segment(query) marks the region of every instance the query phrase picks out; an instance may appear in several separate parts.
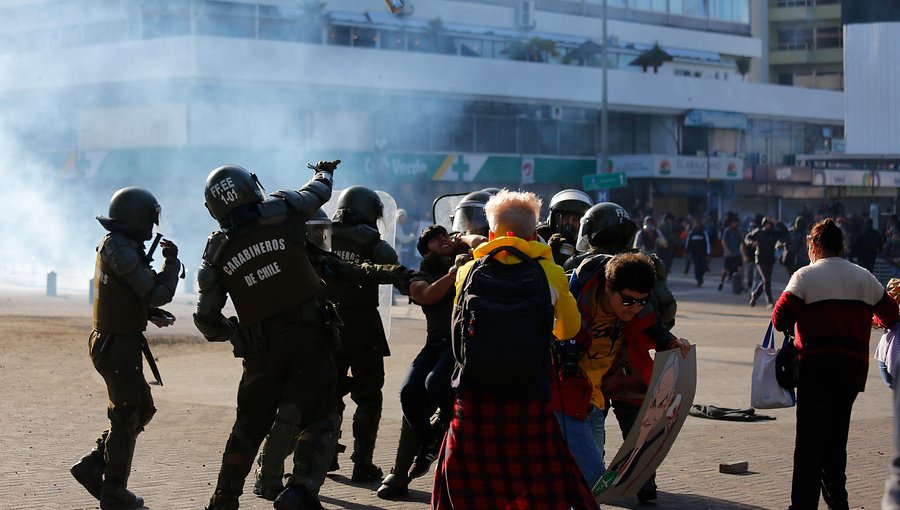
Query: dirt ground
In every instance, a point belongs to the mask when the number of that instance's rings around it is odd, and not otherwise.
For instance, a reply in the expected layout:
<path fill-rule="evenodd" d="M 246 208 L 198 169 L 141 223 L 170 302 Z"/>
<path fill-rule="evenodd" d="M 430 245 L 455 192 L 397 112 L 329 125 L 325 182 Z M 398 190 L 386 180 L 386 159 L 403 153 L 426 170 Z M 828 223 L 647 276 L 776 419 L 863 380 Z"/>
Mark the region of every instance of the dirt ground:
<path fill-rule="evenodd" d="M 97 503 L 69 476 L 68 467 L 90 449 L 97 434 L 105 427 L 105 386 L 86 355 L 91 313 L 86 293 L 46 297 L 40 288 L 0 289 L 0 453 L 0 509 L 54 509 L 97 508 Z M 147 331 L 166 386 L 152 386 L 158 413 L 138 440 L 130 487 L 145 498 L 149 509 L 202 509 L 212 492 L 222 451 L 234 417 L 235 392 L 240 375 L 240 362 L 231 356 L 229 344 L 205 342 L 190 320 L 195 295 L 180 293 L 168 308 L 179 318 L 174 327 Z M 688 418 L 674 448 L 659 471 L 660 500 L 646 508 L 784 508 L 788 506 L 795 420 L 792 409 L 761 411 L 778 419 L 770 422 L 740 423 Z M 696 403 L 747 408 L 753 346 L 761 339 L 769 311 L 762 307 L 748 308 L 745 296 L 716 292 L 715 287 L 696 289 L 691 279 L 673 277 L 671 284 L 680 303 L 676 333 L 698 344 L 698 378 Z M 890 393 L 872 366 L 867 389 L 856 401 L 849 445 L 848 486 L 852 508 L 878 508 L 892 450 Z M 424 319 L 419 309 L 398 300 L 394 308 L 390 343 L 393 355 L 386 360 L 385 406 L 375 461 L 387 472 L 393 462 L 400 419 L 398 389 L 406 369 L 424 340 Z M 415 480 L 408 500 L 390 503 L 375 498 L 376 484 L 354 484 L 349 481 L 350 455 L 343 455 L 341 471 L 327 480 L 321 494 L 326 508 L 371 509 L 427 509 L 432 475 Z M 749 460 L 749 472 L 739 475 L 719 474 L 719 462 Z M 621 442 L 614 418 L 607 421 L 607 458 L 611 458 Z M 248 483 L 240 507 L 252 509 L 272 508 L 270 503 L 253 496 Z M 346 414 L 343 443 L 350 443 L 350 404 Z M 607 508 L 638 508 L 636 499 Z"/>

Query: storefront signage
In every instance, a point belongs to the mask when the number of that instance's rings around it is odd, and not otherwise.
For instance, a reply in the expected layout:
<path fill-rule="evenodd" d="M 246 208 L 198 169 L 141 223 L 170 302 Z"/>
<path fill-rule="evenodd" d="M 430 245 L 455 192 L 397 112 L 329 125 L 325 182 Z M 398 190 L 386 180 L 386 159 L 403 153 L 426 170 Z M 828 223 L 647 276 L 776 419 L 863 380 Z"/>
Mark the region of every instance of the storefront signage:
<path fill-rule="evenodd" d="M 721 157 L 651 155 L 624 155 L 611 157 L 615 171 L 624 172 L 628 177 L 635 178 L 650 177 L 707 180 L 744 180 L 743 163 L 742 158 Z"/>
<path fill-rule="evenodd" d="M 900 172 L 892 171 L 839 170 L 833 169 L 815 169 L 813 172 L 812 184 L 816 186 L 841 186 L 874 188 L 885 187 L 900 188 Z"/>
<path fill-rule="evenodd" d="M 690 127 L 698 127 L 724 129 L 744 130 L 748 130 L 750 126 L 747 116 L 744 113 L 721 111 L 693 109 L 688 111 L 685 115 L 684 120 L 684 125 Z"/>

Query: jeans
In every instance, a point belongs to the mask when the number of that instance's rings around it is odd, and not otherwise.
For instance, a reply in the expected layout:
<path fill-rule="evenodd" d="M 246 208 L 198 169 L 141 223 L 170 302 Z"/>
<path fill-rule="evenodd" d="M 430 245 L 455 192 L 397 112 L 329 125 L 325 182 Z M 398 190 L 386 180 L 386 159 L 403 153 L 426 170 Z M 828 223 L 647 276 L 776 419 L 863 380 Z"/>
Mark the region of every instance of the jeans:
<path fill-rule="evenodd" d="M 880 373 L 884 381 L 889 387 L 889 388 L 893 389 L 893 380 L 892 375 L 888 372 L 886 363 L 881 361 L 877 361 Z"/>
<path fill-rule="evenodd" d="M 454 360 L 449 342 L 440 344 L 427 343 L 412 362 L 404 380 L 401 385 L 400 394 L 401 407 L 405 418 L 414 432 L 420 446 L 430 445 L 442 438 L 436 437 L 430 422 L 430 418 L 436 409 L 440 408 L 444 419 L 450 416 L 452 407 L 450 381 Z"/>
<path fill-rule="evenodd" d="M 588 485 L 592 487 L 605 472 L 603 442 L 605 438 L 604 428 L 605 418 L 605 411 L 591 406 L 586 419 L 582 421 L 559 412 L 553 412 L 556 418 L 571 453 L 582 473 Z M 601 442 L 597 443 L 598 430 Z"/>

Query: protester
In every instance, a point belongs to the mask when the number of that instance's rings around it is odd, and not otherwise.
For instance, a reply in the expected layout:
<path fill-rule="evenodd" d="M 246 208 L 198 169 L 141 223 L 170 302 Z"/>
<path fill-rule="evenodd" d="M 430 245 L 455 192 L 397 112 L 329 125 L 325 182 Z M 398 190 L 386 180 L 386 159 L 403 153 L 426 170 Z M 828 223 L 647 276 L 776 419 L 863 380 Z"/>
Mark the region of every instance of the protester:
<path fill-rule="evenodd" d="M 669 240 L 657 228 L 657 220 L 652 216 L 645 216 L 643 227 L 636 235 L 634 241 L 634 248 L 635 248 L 646 254 L 660 254 L 661 250 L 667 249 Z"/>
<path fill-rule="evenodd" d="M 811 264 L 799 270 L 793 275 L 773 311 L 772 320 L 777 331 L 796 333 L 795 344 L 798 350 L 799 374 L 797 390 L 797 420 L 790 508 L 796 510 L 817 509 L 820 490 L 827 505 L 834 509 L 848 509 L 848 497 L 846 489 L 846 450 L 852 406 L 859 392 L 864 391 L 868 371 L 869 345 L 873 315 L 882 326 L 893 326 L 898 318 L 898 306 L 872 274 L 862 268 L 843 259 L 843 234 L 832 218 L 815 223 L 809 235 L 808 252 Z"/>
<path fill-rule="evenodd" d="M 226 165 L 210 172 L 205 187 L 206 207 L 222 228 L 210 236 L 198 273 L 199 291 L 194 323 L 208 341 L 232 341 L 235 356 L 243 358 L 243 374 L 238 388 L 236 418 L 225 447 L 217 482 L 207 510 L 236 510 L 249 471 L 261 443 L 273 424 L 279 404 L 294 403 L 306 423 L 294 452 L 294 465 L 286 487 L 275 499 L 275 509 L 320 508 L 318 494 L 331 461 L 341 421 L 335 390 L 337 375 L 332 355 L 337 343 L 334 311 L 318 300 L 323 283 L 310 264 L 304 233 L 305 224 L 331 196 L 333 173 L 339 161 L 317 163 L 314 177 L 298 191 L 277 191 L 271 199 L 265 201 L 257 176 L 238 166 Z M 226 318 L 222 312 L 230 297 L 238 316 Z"/>
<path fill-rule="evenodd" d="M 688 234 L 685 245 L 685 257 L 693 262 L 695 279 L 697 283 L 697 287 L 702 287 L 704 280 L 704 274 L 709 271 L 710 244 L 709 237 L 701 221 L 696 219 L 693 221 L 693 227 Z"/>
<path fill-rule="evenodd" d="M 454 508 L 471 510 L 526 507 L 536 509 L 573 508 L 577 510 L 598 508 L 564 442 L 549 409 L 549 351 L 543 355 L 544 369 L 529 382 L 520 384 L 507 392 L 496 391 L 467 379 L 471 366 L 458 364 L 453 376 L 457 392 L 452 421 L 441 447 L 431 502 L 432 509 L 441 510 Z M 541 201 L 534 193 L 502 190 L 487 202 L 485 209 L 489 225 L 489 242 L 478 245 L 473 254 L 479 258 L 490 254 L 497 248 L 518 250 L 528 257 L 536 259 L 548 283 L 511 281 L 497 282 L 504 288 L 526 284 L 548 289 L 546 299 L 552 304 L 555 324 L 549 316 L 546 324 L 540 323 L 560 339 L 569 339 L 577 333 L 579 325 L 578 312 L 561 268 L 553 262 L 550 247 L 537 241 L 536 225 L 539 216 Z M 467 325 L 464 334 L 473 334 L 485 325 L 498 326 L 503 317 L 489 315 Z M 493 254 L 493 264 L 534 264 L 503 251 Z M 459 269 L 456 280 L 457 298 L 476 262 L 471 262 Z M 499 338 L 498 342 L 515 345 L 521 339 L 517 337 Z M 509 328 L 522 329 L 515 324 L 506 324 Z M 468 303 L 457 300 L 456 304 L 465 307 Z M 513 374 L 504 372 L 496 375 L 503 377 Z"/>
<path fill-rule="evenodd" d="M 752 290 L 749 303 L 751 307 L 755 306 L 759 297 L 764 293 L 769 307 L 775 306 L 771 290 L 771 279 L 775 261 L 775 246 L 780 238 L 774 229 L 775 221 L 771 218 L 767 217 L 762 220 L 762 227 L 749 232 L 745 237 L 745 243 L 755 248 L 755 262 L 760 281 L 756 288 Z"/>
<path fill-rule="evenodd" d="M 557 365 L 559 383 L 553 385 L 554 394 L 553 407 L 570 449 L 588 483 L 592 486 L 604 472 L 604 424 L 610 395 L 604 395 L 603 382 L 611 368 L 631 366 L 625 345 L 640 339 L 627 336 L 627 324 L 640 315 L 647 316 L 652 310 L 647 304 L 656 285 L 656 271 L 649 257 L 638 253 L 623 253 L 615 256 L 597 255 L 585 260 L 573 274 L 570 286 L 581 314 L 581 327 L 574 341 L 565 345 Z M 654 341 L 649 349 L 664 350 L 679 347 L 686 353 L 691 344 L 685 340 L 676 338 L 658 323 L 654 312 L 652 318 L 653 332 L 647 327 L 639 333 L 649 335 Z M 655 494 L 641 501 L 655 499 Z M 650 496 L 649 489 L 644 496 Z"/>
<path fill-rule="evenodd" d="M 721 279 L 717 289 L 721 291 L 726 281 L 730 281 L 734 274 L 738 274 L 741 282 L 741 287 L 743 287 L 743 271 L 741 249 L 741 245 L 743 242 L 743 236 L 740 230 L 740 223 L 736 215 L 729 222 L 727 227 L 722 234 L 721 244 L 723 248 L 724 262 L 724 266 L 721 275 Z"/>
<path fill-rule="evenodd" d="M 133 509 L 143 507 L 143 499 L 127 489 L 137 436 L 151 420 L 156 411 L 150 388 L 143 375 L 142 352 L 160 384 L 160 378 L 143 332 L 149 320 L 159 327 L 170 325 L 174 317 L 156 307 L 170 302 L 174 296 L 181 266 L 176 245 L 168 240 L 162 240 L 163 267 L 159 274 L 150 267 L 153 249 L 145 253 L 144 242 L 151 239 L 153 227 L 159 224 L 160 207 L 155 197 L 145 189 L 131 187 L 118 190 L 111 198 L 108 216 L 97 216 L 98 221 L 109 233 L 102 238 L 97 248 L 94 284 L 92 331 L 89 338 L 89 354 L 94 367 L 103 378 L 107 388 L 109 428 L 97 439 L 95 448 L 69 470 L 75 479 L 99 500 L 101 508 Z"/>
<path fill-rule="evenodd" d="M 894 410 L 894 455 L 891 465 L 891 474 L 885 485 L 885 491 L 882 503 L 882 510 L 900 510 L 900 390 L 897 385 L 892 385 Z M 893 278 L 889 281 L 887 289 L 890 296 L 896 300 L 900 300 L 900 279 Z M 884 360 L 893 364 L 892 371 L 895 375 L 900 365 L 896 359 L 900 354 L 900 348 L 895 346 L 891 349 L 894 359 Z M 898 352 L 892 352 L 896 348 Z M 886 367 L 882 368 L 886 371 Z"/>

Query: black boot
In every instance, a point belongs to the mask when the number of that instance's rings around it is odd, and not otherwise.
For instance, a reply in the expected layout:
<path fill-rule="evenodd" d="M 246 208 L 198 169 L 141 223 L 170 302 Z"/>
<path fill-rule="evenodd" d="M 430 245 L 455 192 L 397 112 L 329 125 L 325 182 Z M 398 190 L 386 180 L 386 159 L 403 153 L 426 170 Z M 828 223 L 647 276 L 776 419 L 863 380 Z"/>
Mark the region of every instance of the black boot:
<path fill-rule="evenodd" d="M 277 510 L 325 510 L 319 501 L 317 496 L 312 493 L 305 487 L 301 485 L 289 485 L 274 501 L 274 508 Z"/>
<path fill-rule="evenodd" d="M 136 495 L 123 486 L 114 484 L 107 482 L 103 482 L 101 491 L 100 504 L 101 510 L 121 510 L 142 508 L 144 505 L 144 499 Z"/>
<path fill-rule="evenodd" d="M 71 467 L 70 472 L 75 479 L 95 498 L 99 500 L 101 498 L 102 482 L 103 473 L 105 468 L 105 461 L 101 452 L 97 450 L 93 450 L 87 455 L 82 458 L 81 461 Z"/>
<path fill-rule="evenodd" d="M 238 510 L 239 507 L 238 496 L 218 490 L 217 489 L 213 496 L 211 497 L 209 505 L 205 510 Z"/>
<path fill-rule="evenodd" d="M 408 473 L 408 479 L 414 479 L 422 476 L 427 473 L 438 454 L 441 444 L 435 441 L 430 444 L 422 446 L 413 461 Z"/>
<path fill-rule="evenodd" d="M 351 481 L 359 483 L 366 483 L 380 480 L 383 476 L 383 472 L 380 468 L 369 461 L 370 462 L 355 462 L 351 477 Z"/>
<path fill-rule="evenodd" d="M 274 501 L 280 493 L 284 490 L 284 486 L 279 482 L 276 484 L 266 483 L 261 479 L 257 479 L 254 484 L 253 493 L 258 496 L 270 501 Z"/>
<path fill-rule="evenodd" d="M 638 500 L 642 503 L 653 500 L 657 500 L 657 487 L 655 481 L 655 474 L 648 479 L 638 492 L 637 495 Z"/>

